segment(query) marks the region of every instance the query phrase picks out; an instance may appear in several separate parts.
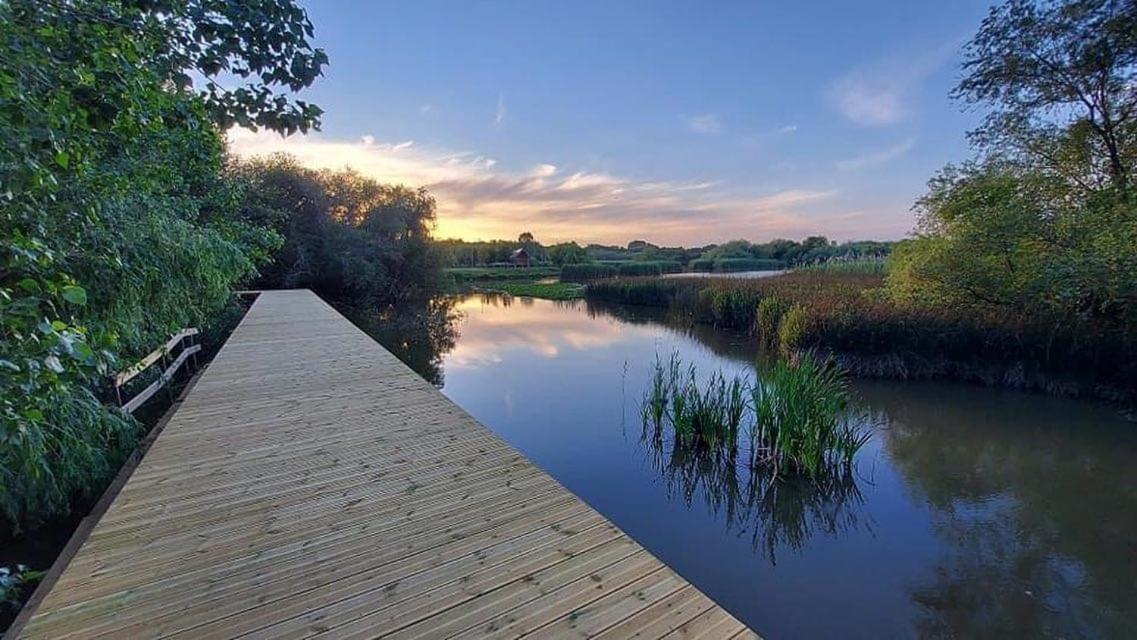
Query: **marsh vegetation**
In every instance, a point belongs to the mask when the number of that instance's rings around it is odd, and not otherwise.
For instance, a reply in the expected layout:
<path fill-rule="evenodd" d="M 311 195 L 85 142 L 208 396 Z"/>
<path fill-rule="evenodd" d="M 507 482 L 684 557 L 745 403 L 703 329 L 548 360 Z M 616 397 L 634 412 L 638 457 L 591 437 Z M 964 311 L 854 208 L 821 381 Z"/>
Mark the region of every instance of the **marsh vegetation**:
<path fill-rule="evenodd" d="M 865 417 L 851 401 L 843 374 L 831 360 L 820 361 L 805 353 L 792 362 L 780 360 L 754 378 L 717 372 L 701 379 L 694 365 L 684 364 L 677 353 L 664 363 L 657 357 L 640 409 L 645 431 L 658 440 L 668 435 L 675 445 L 693 453 L 747 463 L 751 468 L 765 470 L 770 476 L 795 475 L 822 481 L 830 474 L 850 472 L 856 455 L 871 436 L 863 426 Z"/>

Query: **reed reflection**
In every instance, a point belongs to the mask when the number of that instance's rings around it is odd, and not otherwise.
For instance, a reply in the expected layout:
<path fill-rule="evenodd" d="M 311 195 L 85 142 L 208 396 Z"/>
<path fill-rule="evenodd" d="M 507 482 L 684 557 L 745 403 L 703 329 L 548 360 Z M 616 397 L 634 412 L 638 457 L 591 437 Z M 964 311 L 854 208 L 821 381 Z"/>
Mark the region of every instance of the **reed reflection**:
<path fill-rule="evenodd" d="M 815 535 L 837 538 L 844 533 L 862 529 L 872 531 L 872 520 L 864 509 L 865 503 L 854 469 L 838 471 L 813 479 L 775 474 L 771 467 L 751 468 L 736 458 L 676 445 L 674 439 L 645 424 L 639 439 L 648 461 L 662 479 L 668 499 L 680 501 L 689 508 L 701 505 L 714 517 L 721 519 L 727 530 L 740 536 L 747 536 L 755 552 L 761 551 L 772 565 L 776 565 L 778 554 L 785 551 L 799 552 L 806 548 Z"/>

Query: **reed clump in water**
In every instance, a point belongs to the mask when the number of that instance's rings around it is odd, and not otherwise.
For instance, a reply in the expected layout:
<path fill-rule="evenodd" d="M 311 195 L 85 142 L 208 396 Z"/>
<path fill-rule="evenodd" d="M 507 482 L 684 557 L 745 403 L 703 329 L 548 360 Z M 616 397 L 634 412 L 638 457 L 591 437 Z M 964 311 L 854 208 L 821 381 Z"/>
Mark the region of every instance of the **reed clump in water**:
<path fill-rule="evenodd" d="M 821 361 L 807 354 L 792 362 L 778 361 L 759 384 L 753 385 L 752 394 L 755 417 L 751 450 L 752 466 L 771 464 L 777 469 L 789 468 L 816 476 L 829 468 L 851 466 L 855 455 L 871 436 L 859 427 L 858 417 L 852 409 L 847 383 L 839 368 L 830 360 Z"/>
<path fill-rule="evenodd" d="M 809 356 L 775 365 L 767 380 L 750 380 L 740 374 L 728 377 L 718 371 L 701 383 L 693 365 L 685 365 L 676 353 L 665 363 L 657 358 L 649 385 L 641 405 L 644 428 L 659 440 L 669 426 L 676 446 L 696 452 L 736 460 L 742 443 L 749 449 L 741 460 L 753 468 L 772 469 L 775 475 L 784 472 L 819 477 L 837 467 L 849 469 L 857 452 L 870 439 L 854 412 L 843 375 L 830 360 L 820 363 Z"/>

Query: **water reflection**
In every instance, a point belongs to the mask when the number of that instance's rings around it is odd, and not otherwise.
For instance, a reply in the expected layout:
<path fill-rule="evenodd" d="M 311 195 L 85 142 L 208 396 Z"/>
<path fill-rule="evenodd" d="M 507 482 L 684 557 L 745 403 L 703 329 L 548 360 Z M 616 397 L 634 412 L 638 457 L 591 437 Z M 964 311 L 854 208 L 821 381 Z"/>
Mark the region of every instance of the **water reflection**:
<path fill-rule="evenodd" d="M 913 586 L 912 598 L 923 609 L 919 627 L 926 637 L 1005 637 L 1010 636 L 1133 637 L 1137 595 L 1137 476 L 1132 463 L 1137 452 L 1131 433 L 1098 428 L 1087 417 L 1112 422 L 1113 409 L 1012 393 L 978 393 L 964 387 L 932 388 L 879 382 L 862 384 L 862 395 L 889 413 L 892 422 L 883 434 L 886 450 L 916 497 L 931 507 L 931 525 L 945 545 L 933 577 Z"/>
<path fill-rule="evenodd" d="M 688 447 L 675 446 L 674 439 L 656 436 L 654 430 L 645 428 L 640 439 L 652 467 L 662 477 L 668 499 L 681 502 L 689 508 L 701 504 L 711 516 L 722 521 L 727 531 L 748 539 L 753 550 L 762 552 L 772 565 L 777 565 L 777 554 L 781 551 L 801 552 L 815 535 L 837 536 L 862 527 L 871 531 L 871 519 L 864 511 L 864 499 L 852 470 L 831 474 L 821 482 L 772 474 L 771 470 L 753 469 L 733 458 L 697 452 Z"/>
<path fill-rule="evenodd" d="M 442 357 L 446 394 L 722 605 L 766 637 L 1137 637 L 1137 442 L 1137 429 L 1108 407 L 959 385 L 857 381 L 853 388 L 875 416 L 875 438 L 860 454 L 857 474 L 821 488 L 749 477 L 746 471 L 678 452 L 666 440 L 641 440 L 635 404 L 657 354 L 676 352 L 703 371 L 751 371 L 758 347 L 750 337 L 668 317 L 659 310 L 474 295 L 452 303 L 442 335 L 427 341 L 435 372 Z M 621 430 L 624 416 L 636 426 Z"/>
<path fill-rule="evenodd" d="M 403 306 L 397 309 L 391 308 L 382 310 L 347 307 L 341 309 L 349 319 L 434 386 L 441 388 L 444 384 L 443 357 L 455 348 L 458 335 L 457 323 L 461 316 L 457 299 L 452 297 L 439 297 Z"/>

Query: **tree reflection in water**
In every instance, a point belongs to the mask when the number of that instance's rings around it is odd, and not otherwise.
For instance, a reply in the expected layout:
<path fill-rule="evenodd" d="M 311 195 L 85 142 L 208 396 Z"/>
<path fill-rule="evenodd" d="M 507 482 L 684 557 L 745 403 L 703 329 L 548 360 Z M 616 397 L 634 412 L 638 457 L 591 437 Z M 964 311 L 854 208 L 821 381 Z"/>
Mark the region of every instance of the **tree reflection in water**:
<path fill-rule="evenodd" d="M 645 428 L 641 440 L 651 465 L 662 476 L 669 500 L 680 500 L 689 508 L 701 501 L 713 515 L 723 519 L 728 530 L 749 537 L 753 550 L 763 551 L 771 564 L 776 564 L 778 552 L 786 550 L 797 552 L 805 548 L 812 537 L 819 534 L 834 537 L 858 529 L 872 530 L 871 519 L 864 510 L 864 498 L 858 486 L 854 469 L 831 474 L 820 480 L 773 475 L 772 470 L 752 470 L 742 462 L 746 456 L 733 457 L 711 454 L 676 445 L 674 440 L 666 436 L 657 437 L 653 428 Z"/>
<path fill-rule="evenodd" d="M 444 384 L 443 357 L 454 348 L 458 337 L 457 322 L 462 315 L 455 309 L 457 298 L 446 296 L 404 304 L 397 308 L 371 309 L 340 305 L 340 310 L 354 323 L 434 386 L 441 388 Z"/>

